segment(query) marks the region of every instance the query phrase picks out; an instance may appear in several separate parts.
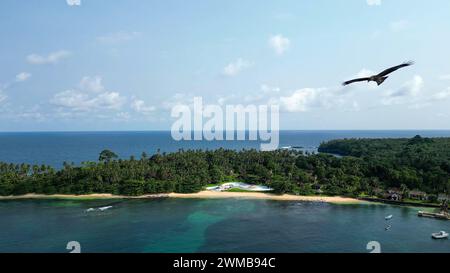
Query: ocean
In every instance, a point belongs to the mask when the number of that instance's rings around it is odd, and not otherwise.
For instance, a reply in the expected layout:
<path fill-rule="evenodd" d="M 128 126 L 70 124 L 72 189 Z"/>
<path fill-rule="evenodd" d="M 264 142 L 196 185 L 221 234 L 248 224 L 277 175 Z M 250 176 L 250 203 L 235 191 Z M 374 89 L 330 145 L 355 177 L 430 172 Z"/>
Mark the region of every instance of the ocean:
<path fill-rule="evenodd" d="M 59 169 L 64 162 L 79 164 L 84 161 L 96 161 L 100 152 L 105 149 L 110 149 L 123 158 L 128 158 L 132 155 L 139 158 L 143 151 L 150 155 L 156 153 L 159 148 L 161 152 L 174 152 L 180 149 L 215 149 L 220 148 L 240 150 L 245 149 L 259 149 L 261 142 L 255 141 L 174 141 L 171 136 L 170 131 L 149 131 L 145 132 L 41 132 L 19 133 L 0 133 L 0 161 L 11 163 L 46 164 Z M 310 152 L 316 151 L 321 142 L 334 139 L 351 138 L 383 138 L 394 137 L 409 138 L 418 135 L 430 137 L 450 137 L 450 131 L 418 131 L 280 131 L 280 147 L 299 146 Z"/>
<path fill-rule="evenodd" d="M 397 253 L 404 252 L 450 252 L 450 240 L 432 240 L 431 233 L 450 229 L 450 221 L 445 221 L 418 217 L 416 208 L 372 204 L 352 205 L 282 201 L 231 199 L 200 199 L 196 200 L 168 198 L 155 200 L 126 200 L 121 202 L 105 200 L 89 201 L 41 200 L 0 201 L 0 252 L 70 252 L 66 248 L 68 242 L 77 241 L 81 247 L 81 252 L 130 252 L 135 253 L 150 252 L 167 253 L 226 252 L 312 253 L 335 252 L 340 253 L 347 252 L 368 253 L 367 244 L 373 241 L 380 243 L 381 252 Z M 114 202 L 112 209 L 101 212 L 85 212 L 91 207 L 108 205 Z M 386 221 L 384 216 L 393 214 L 392 220 Z M 384 230 L 388 224 L 392 226 L 390 230 Z"/>

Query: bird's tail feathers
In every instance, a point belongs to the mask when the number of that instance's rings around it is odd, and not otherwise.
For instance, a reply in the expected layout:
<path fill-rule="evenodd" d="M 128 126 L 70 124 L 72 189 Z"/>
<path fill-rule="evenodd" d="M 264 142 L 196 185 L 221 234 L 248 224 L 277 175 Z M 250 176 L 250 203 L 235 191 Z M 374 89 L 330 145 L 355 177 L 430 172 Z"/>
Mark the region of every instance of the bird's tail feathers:
<path fill-rule="evenodd" d="M 377 79 L 376 80 L 378 86 L 382 84 L 388 77 L 386 75 L 385 77 L 381 77 Z"/>

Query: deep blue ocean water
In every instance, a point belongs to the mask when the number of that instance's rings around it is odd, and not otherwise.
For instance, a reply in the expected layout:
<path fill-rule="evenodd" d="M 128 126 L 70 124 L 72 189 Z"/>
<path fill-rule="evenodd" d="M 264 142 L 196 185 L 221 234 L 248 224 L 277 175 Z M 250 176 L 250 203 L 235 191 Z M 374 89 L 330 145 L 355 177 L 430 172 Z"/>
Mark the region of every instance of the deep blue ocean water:
<path fill-rule="evenodd" d="M 56 167 L 61 167 L 64 161 L 79 164 L 84 161 L 98 160 L 98 154 L 104 149 L 110 149 L 123 158 L 127 158 L 132 155 L 139 157 L 145 151 L 148 155 L 153 154 L 159 149 L 163 152 L 172 152 L 182 149 L 212 149 L 223 148 L 240 150 L 244 148 L 248 149 L 252 148 L 259 149 L 261 143 L 257 141 L 173 141 L 169 131 L 151 131 L 147 132 L 43 132 L 21 133 L 0 133 L 0 161 L 13 163 L 46 164 Z M 321 142 L 333 139 L 350 138 L 362 138 L 413 137 L 418 134 L 430 137 L 450 137 L 450 131 L 418 131 L 280 131 L 280 147 L 300 146 L 309 151 L 315 151 Z"/>

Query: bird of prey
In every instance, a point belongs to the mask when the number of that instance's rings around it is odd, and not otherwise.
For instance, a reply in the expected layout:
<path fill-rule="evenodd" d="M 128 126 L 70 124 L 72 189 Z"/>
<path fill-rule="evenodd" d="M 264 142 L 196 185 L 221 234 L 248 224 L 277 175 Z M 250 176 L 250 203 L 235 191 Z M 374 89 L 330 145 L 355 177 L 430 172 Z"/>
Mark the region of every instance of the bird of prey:
<path fill-rule="evenodd" d="M 376 82 L 378 86 L 382 84 L 388 77 L 387 75 L 401 68 L 409 66 L 414 64 L 414 62 L 410 61 L 399 65 L 389 68 L 378 74 L 369 77 L 359 78 L 347 81 L 343 83 L 344 86 L 357 82 L 367 81 L 368 82 L 372 81 Z"/>

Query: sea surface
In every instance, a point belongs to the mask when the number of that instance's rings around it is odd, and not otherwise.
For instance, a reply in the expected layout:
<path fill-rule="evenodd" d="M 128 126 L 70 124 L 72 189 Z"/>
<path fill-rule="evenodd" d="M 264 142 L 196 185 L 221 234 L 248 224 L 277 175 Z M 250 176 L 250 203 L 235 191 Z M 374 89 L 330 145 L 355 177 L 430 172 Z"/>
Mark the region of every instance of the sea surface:
<path fill-rule="evenodd" d="M 162 252 L 166 253 L 193 252 L 291 252 L 295 253 L 326 252 L 349 252 L 368 253 L 367 244 L 372 241 L 380 242 L 381 252 L 450 252 L 450 240 L 433 240 L 430 233 L 442 230 L 450 231 L 450 221 L 421 218 L 417 216 L 417 208 L 400 207 L 374 204 L 352 205 L 282 201 L 231 199 L 214 200 L 210 199 L 197 200 L 168 198 L 159 200 L 93 201 L 42 200 L 0 201 L 0 252 L 70 252 L 66 248 L 68 241 L 78 241 L 81 247 L 81 252 Z M 91 207 L 111 205 L 113 201 L 111 210 L 86 212 Z M 392 220 L 386 221 L 384 216 L 393 214 Z M 384 230 L 388 224 L 392 226 L 390 230 Z"/>
<path fill-rule="evenodd" d="M 131 156 L 140 157 L 143 151 L 150 155 L 156 153 L 159 148 L 161 152 L 174 152 L 180 149 L 215 149 L 220 148 L 240 150 L 244 149 L 259 149 L 260 141 L 174 141 L 169 131 L 149 131 L 145 132 L 41 132 L 19 133 L 0 133 L 0 161 L 11 163 L 46 164 L 59 169 L 64 162 L 79 164 L 84 161 L 96 161 L 100 152 L 105 149 L 110 149 L 123 158 L 127 158 Z M 280 131 L 280 143 L 279 147 L 300 146 L 306 151 L 314 152 L 322 142 L 334 139 L 351 138 L 409 138 L 418 135 L 430 137 L 450 137 L 450 131 L 418 131 Z"/>

